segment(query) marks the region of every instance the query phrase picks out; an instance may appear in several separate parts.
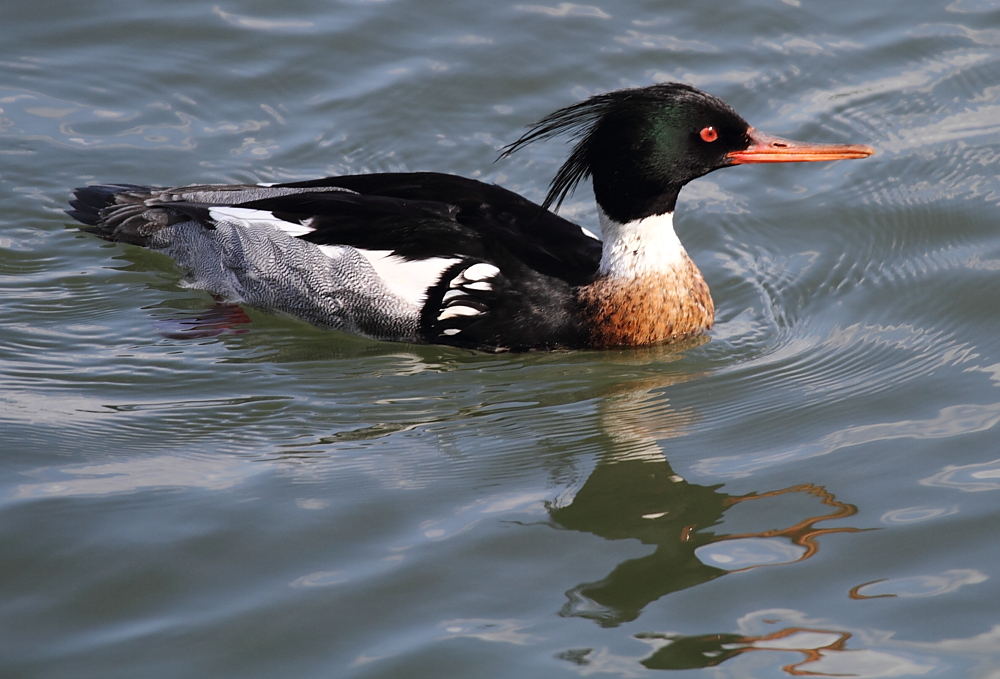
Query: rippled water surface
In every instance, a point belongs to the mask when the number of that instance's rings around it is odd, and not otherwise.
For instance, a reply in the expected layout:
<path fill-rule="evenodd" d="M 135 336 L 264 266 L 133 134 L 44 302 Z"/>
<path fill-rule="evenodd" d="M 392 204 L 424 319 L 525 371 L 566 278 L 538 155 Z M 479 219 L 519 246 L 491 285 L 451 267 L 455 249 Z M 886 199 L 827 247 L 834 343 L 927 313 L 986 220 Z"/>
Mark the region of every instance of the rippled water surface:
<path fill-rule="evenodd" d="M 835 2 L 792 0 L 514 4 L 491 0 L 64 2 L 8 2 L 0 26 L 0 450 L 0 675 L 7 677 L 429 677 L 713 676 L 997 677 L 1000 673 L 1000 332 L 1000 5 L 994 0 Z M 158 184 L 301 179 L 343 172 L 433 170 L 476 176 L 540 199 L 567 149 L 553 141 L 494 164 L 498 150 L 544 114 L 591 94 L 664 80 L 683 80 L 724 98 L 760 129 L 800 140 L 869 143 L 877 154 L 866 161 L 724 170 L 696 181 L 681 192 L 677 230 L 714 290 L 719 320 L 707 343 L 669 349 L 490 356 L 447 348 L 379 343 L 319 330 L 259 311 L 219 308 L 164 257 L 81 234 L 62 213 L 72 187 L 100 180 Z M 562 212 L 593 229 L 597 221 L 590 189 L 580 189 Z"/>

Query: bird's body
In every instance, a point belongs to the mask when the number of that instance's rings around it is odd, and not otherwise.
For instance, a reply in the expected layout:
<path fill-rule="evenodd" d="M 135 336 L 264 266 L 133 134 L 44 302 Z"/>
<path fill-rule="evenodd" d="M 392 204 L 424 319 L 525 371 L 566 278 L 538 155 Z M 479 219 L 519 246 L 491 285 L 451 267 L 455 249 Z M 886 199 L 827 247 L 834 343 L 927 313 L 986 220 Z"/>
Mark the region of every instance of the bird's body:
<path fill-rule="evenodd" d="M 866 157 L 869 147 L 805 145 L 760 135 L 722 101 L 685 85 L 667 84 L 603 94 L 551 114 L 506 150 L 508 154 L 535 140 L 567 133 L 580 140 L 560 171 L 543 206 L 498 186 L 450 175 L 426 172 L 353 175 L 269 186 L 214 185 L 162 188 L 127 185 L 100 185 L 77 189 L 70 214 L 102 238 L 148 247 L 171 256 L 189 272 L 194 285 L 234 301 L 292 315 L 316 325 L 385 340 L 448 344 L 491 351 L 566 348 L 603 348 L 671 343 L 703 332 L 713 324 L 714 309 L 708 286 L 673 231 L 672 215 L 680 187 L 697 176 L 731 164 Z M 585 177 L 592 176 L 604 241 L 550 211 Z"/>

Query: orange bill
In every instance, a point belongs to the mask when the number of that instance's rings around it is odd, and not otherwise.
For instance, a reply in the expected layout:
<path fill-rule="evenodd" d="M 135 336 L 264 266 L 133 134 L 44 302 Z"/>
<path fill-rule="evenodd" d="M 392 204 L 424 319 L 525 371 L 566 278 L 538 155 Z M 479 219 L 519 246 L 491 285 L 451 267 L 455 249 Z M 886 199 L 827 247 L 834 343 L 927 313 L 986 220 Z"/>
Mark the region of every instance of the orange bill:
<path fill-rule="evenodd" d="M 733 164 L 792 162 L 809 162 L 864 158 L 873 154 L 875 150 L 866 145 L 854 144 L 819 144 L 794 141 L 768 135 L 751 127 L 748 132 L 751 142 L 748 148 L 727 153 Z"/>

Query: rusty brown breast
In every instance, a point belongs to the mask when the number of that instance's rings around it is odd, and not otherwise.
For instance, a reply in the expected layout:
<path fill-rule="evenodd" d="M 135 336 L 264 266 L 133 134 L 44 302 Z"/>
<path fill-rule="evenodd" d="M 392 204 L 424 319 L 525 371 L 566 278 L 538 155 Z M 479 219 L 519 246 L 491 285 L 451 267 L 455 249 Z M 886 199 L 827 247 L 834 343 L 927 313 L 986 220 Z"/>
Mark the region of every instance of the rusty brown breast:
<path fill-rule="evenodd" d="M 589 345 L 596 348 L 655 345 L 676 342 L 702 333 L 711 328 L 714 321 L 714 306 L 709 289 L 700 271 L 685 252 L 678 266 L 665 270 L 630 278 L 606 276 L 578 289 L 578 299 L 590 330 Z"/>

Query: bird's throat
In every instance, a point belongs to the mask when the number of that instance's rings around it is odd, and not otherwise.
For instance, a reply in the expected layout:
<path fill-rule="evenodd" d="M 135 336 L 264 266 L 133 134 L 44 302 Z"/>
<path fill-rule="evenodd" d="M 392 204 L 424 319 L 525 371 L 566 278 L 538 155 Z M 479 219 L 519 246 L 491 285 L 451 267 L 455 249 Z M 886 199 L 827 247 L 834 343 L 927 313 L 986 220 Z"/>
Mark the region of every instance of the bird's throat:
<path fill-rule="evenodd" d="M 683 264 L 687 255 L 674 230 L 672 213 L 650 216 L 622 224 L 609 217 L 599 207 L 599 215 L 602 234 L 603 249 L 599 272 L 601 276 L 619 279 L 629 279 L 665 273 Z"/>

